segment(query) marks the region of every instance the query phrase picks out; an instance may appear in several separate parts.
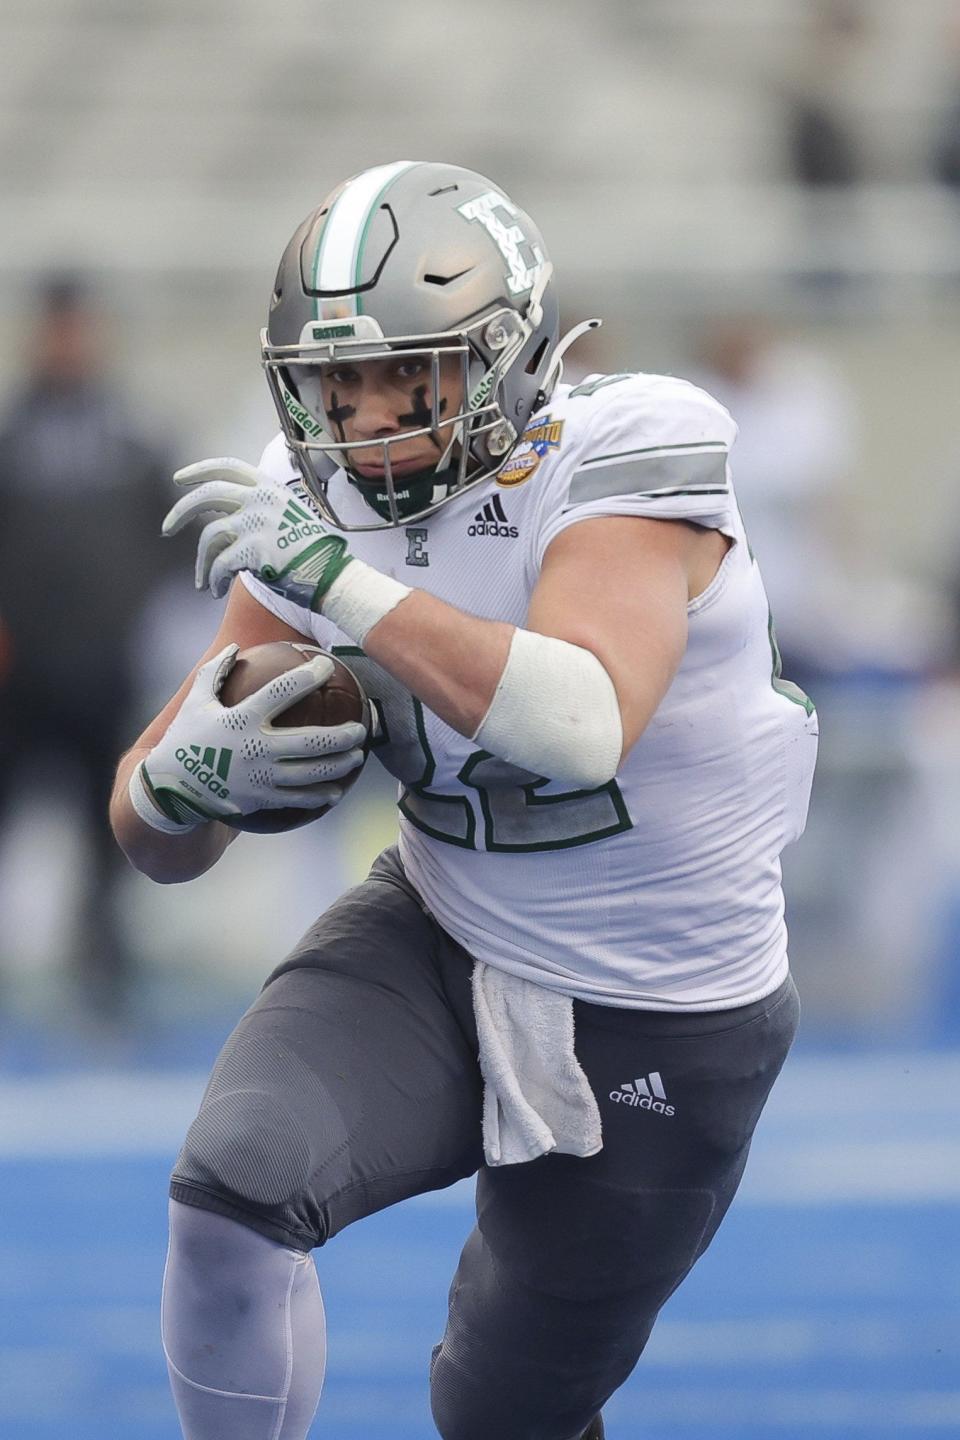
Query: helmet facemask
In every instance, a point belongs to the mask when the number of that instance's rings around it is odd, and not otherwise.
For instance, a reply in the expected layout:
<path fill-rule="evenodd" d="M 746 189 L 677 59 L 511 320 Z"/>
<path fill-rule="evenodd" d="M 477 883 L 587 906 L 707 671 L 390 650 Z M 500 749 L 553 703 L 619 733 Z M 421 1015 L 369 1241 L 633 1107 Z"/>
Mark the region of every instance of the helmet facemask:
<path fill-rule="evenodd" d="M 500 306 L 454 331 L 386 337 L 374 316 L 362 315 L 338 321 L 307 321 L 297 345 L 271 345 L 266 330 L 261 333 L 263 364 L 289 447 L 323 516 L 339 529 L 358 530 L 404 525 L 428 516 L 448 500 L 495 473 L 505 463 L 520 434 L 502 407 L 503 383 L 536 329 L 540 296 L 533 295 L 525 316 L 508 304 Z M 411 411 L 397 416 L 400 427 L 395 433 L 370 439 L 349 439 L 345 427 L 352 415 L 351 407 L 338 404 L 334 377 L 339 370 L 360 373 L 362 367 L 382 366 L 386 356 L 423 361 L 429 370 L 423 382 L 411 386 Z M 329 494 L 330 480 L 340 467 L 381 519 L 364 525 L 347 522 L 337 510 Z M 400 447 L 428 436 L 438 455 L 435 463 L 411 473 L 396 457 Z M 456 366 L 455 396 L 452 411 L 441 395 L 448 388 L 452 360 Z M 545 265 L 540 290 L 549 281 L 549 265 Z M 374 476 L 358 467 L 383 472 Z"/>

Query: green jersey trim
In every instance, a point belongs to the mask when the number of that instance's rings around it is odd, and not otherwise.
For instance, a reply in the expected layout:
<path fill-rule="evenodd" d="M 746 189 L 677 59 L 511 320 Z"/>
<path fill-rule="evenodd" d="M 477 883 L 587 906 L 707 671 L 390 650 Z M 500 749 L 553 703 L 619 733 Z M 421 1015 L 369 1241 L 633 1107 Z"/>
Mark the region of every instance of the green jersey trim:
<path fill-rule="evenodd" d="M 808 716 L 814 714 L 816 709 L 814 702 L 802 689 L 793 682 L 782 678 L 782 659 L 777 640 L 772 613 L 769 613 L 768 626 L 768 633 L 773 663 L 771 682 L 773 690 L 791 702 L 802 707 Z"/>

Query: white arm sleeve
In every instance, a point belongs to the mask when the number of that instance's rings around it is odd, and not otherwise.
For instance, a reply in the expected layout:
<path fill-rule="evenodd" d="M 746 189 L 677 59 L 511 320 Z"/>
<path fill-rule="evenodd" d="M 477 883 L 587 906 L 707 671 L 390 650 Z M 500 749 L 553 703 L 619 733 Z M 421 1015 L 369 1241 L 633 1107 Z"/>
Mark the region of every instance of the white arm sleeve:
<path fill-rule="evenodd" d="M 495 756 L 547 778 L 590 789 L 610 782 L 619 766 L 623 742 L 622 722 L 616 691 L 608 672 L 592 652 L 575 644 L 522 629 L 515 630 L 506 663 L 490 706 L 472 739 Z"/>

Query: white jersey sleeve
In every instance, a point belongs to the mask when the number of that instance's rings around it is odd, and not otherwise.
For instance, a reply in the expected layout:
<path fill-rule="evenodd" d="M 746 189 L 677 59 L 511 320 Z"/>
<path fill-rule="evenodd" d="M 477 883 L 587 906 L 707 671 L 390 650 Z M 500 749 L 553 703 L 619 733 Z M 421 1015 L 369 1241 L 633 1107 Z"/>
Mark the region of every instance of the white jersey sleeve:
<path fill-rule="evenodd" d="M 737 433 L 735 422 L 722 405 L 692 383 L 669 376 L 637 375 L 589 377 L 569 395 L 569 417 L 573 419 L 576 405 L 588 405 L 591 411 L 584 419 L 576 465 L 562 485 L 552 486 L 551 503 L 543 510 L 538 542 L 538 566 L 550 543 L 560 532 L 584 519 L 608 515 L 631 515 L 663 519 L 682 519 L 720 530 L 736 541 L 739 532 L 727 458 Z"/>

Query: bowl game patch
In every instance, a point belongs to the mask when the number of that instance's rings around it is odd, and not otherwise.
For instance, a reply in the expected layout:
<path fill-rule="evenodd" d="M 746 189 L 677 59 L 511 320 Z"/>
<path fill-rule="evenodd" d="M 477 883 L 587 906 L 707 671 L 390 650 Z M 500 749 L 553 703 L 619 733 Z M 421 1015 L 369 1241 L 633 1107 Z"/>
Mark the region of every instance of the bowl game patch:
<path fill-rule="evenodd" d="M 525 430 L 518 448 L 495 477 L 498 486 L 511 487 L 524 483 L 534 473 L 545 455 L 560 447 L 564 424 L 563 420 L 553 421 L 548 414 L 544 419 L 536 421 Z"/>

